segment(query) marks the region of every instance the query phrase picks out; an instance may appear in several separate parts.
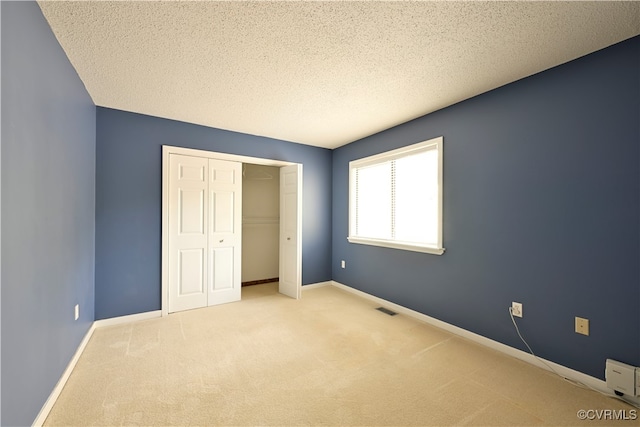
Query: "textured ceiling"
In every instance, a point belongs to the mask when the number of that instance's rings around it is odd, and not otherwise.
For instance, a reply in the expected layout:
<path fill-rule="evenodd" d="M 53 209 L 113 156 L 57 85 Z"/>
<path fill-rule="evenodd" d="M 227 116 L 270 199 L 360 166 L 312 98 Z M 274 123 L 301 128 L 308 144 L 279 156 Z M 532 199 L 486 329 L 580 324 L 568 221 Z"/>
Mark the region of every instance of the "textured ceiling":
<path fill-rule="evenodd" d="M 220 2 L 40 1 L 40 7 L 96 105 L 329 148 L 337 147 L 640 34 L 640 2 Z"/>

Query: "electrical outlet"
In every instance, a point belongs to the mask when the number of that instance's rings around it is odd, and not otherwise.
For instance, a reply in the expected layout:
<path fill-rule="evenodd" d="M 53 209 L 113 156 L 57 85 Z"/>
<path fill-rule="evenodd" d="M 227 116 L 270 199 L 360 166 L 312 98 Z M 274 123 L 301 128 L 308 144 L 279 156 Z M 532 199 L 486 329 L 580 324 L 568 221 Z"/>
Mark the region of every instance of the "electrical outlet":
<path fill-rule="evenodd" d="M 511 313 L 512 311 L 513 316 L 518 317 L 523 317 L 523 307 L 522 303 L 516 302 L 512 302 Z"/>
<path fill-rule="evenodd" d="M 74 310 L 74 320 L 78 320 L 79 318 L 79 304 L 76 304 Z"/>
<path fill-rule="evenodd" d="M 589 320 L 585 318 L 577 317 L 575 317 L 575 332 L 581 334 L 588 336 L 589 336 Z"/>
<path fill-rule="evenodd" d="M 344 268 L 342 269 L 346 268 L 346 264 L 345 260 L 342 260 L 341 263 L 341 268 Z"/>

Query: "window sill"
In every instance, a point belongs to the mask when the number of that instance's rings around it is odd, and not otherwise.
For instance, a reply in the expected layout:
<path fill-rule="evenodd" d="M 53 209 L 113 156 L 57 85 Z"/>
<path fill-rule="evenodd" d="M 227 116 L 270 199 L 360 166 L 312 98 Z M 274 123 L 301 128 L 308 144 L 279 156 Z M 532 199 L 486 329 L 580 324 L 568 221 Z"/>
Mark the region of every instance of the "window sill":
<path fill-rule="evenodd" d="M 431 246 L 417 245 L 412 243 L 379 239 L 375 239 L 356 237 L 350 237 L 347 238 L 350 243 L 362 244 L 376 246 L 419 252 L 437 255 L 441 255 L 445 252 L 445 248 L 439 248 Z"/>

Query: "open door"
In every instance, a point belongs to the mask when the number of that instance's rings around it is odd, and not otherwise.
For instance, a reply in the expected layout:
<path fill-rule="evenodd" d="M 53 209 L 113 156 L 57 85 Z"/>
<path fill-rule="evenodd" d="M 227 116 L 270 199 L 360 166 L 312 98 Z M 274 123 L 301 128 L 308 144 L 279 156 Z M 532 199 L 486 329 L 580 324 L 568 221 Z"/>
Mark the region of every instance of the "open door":
<path fill-rule="evenodd" d="M 302 275 L 301 217 L 302 207 L 302 164 L 280 167 L 280 245 L 279 278 L 279 292 L 292 298 L 298 299 L 301 297 Z"/>

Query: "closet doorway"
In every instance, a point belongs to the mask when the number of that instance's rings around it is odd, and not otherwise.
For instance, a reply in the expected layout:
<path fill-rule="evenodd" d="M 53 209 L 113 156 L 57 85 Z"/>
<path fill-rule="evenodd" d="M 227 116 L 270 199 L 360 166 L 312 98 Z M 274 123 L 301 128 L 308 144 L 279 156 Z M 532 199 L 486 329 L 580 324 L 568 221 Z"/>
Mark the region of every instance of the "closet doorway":
<path fill-rule="evenodd" d="M 163 146 L 162 249 L 162 316 L 171 312 L 240 300 L 242 246 L 240 236 L 242 228 L 241 211 L 242 188 L 240 171 L 244 164 L 274 166 L 279 174 L 278 264 L 279 292 L 296 299 L 301 297 L 301 241 L 302 165 L 283 161 L 234 155 L 168 146 Z M 262 218 L 274 222 L 276 217 Z M 267 176 L 259 172 L 254 177 Z M 223 292 L 227 297 L 217 298 Z M 219 165 L 226 166 L 220 170 Z"/>
<path fill-rule="evenodd" d="M 279 282 L 279 264 L 280 192 L 280 172 L 278 167 L 245 163 L 242 166 L 242 271 L 241 275 L 242 287 Z"/>

